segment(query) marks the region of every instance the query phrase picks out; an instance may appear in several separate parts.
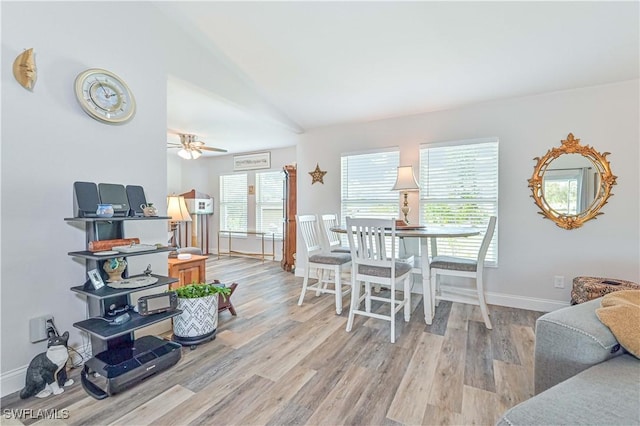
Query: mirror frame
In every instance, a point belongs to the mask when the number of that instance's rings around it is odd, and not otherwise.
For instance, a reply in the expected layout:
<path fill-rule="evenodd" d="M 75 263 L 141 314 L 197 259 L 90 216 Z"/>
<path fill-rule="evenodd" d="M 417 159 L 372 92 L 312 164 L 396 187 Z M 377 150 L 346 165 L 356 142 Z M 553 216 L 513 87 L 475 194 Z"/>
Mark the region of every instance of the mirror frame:
<path fill-rule="evenodd" d="M 580 145 L 580 139 L 575 138 L 570 132 L 567 139 L 561 141 L 561 147 L 550 149 L 542 158 L 537 157 L 533 160 L 537 161 L 532 177 L 528 181 L 535 203 L 541 210 L 540 214 L 556 223 L 561 228 L 569 230 L 579 228 L 587 221 L 595 218 L 599 215 L 603 214 L 600 210 L 607 202 L 611 194 L 612 186 L 616 184 L 617 176 L 612 174 L 609 161 L 605 158 L 610 152 L 599 153 L 593 147 Z M 574 215 L 559 214 L 550 207 L 544 198 L 543 189 L 543 177 L 551 162 L 563 154 L 575 154 L 580 154 L 592 162 L 600 177 L 599 189 L 594 200 L 586 210 Z"/>

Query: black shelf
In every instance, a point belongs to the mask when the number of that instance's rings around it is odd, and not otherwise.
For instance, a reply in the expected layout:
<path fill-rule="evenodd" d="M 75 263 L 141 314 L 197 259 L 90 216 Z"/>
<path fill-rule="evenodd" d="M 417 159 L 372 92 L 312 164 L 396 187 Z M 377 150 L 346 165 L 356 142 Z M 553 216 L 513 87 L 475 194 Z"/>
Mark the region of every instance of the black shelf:
<path fill-rule="evenodd" d="M 168 216 L 161 216 L 137 217 L 125 216 L 117 217 L 113 217 L 105 218 L 94 217 L 72 218 L 64 218 L 65 221 L 93 222 L 108 222 L 131 221 L 135 221 L 158 220 L 169 220 L 172 218 Z"/>
<path fill-rule="evenodd" d="M 145 251 L 141 251 L 129 253 L 121 253 L 110 255 L 97 255 L 93 252 L 89 251 L 80 251 L 68 252 L 69 256 L 77 257 L 94 260 L 105 260 L 114 258 L 127 257 L 151 254 L 165 252 L 175 251 L 177 247 L 161 247 L 156 249 Z"/>
<path fill-rule="evenodd" d="M 119 296 L 127 295 L 131 293 L 164 285 L 168 285 L 180 281 L 175 278 L 162 276 L 151 274 L 151 276 L 158 278 L 158 282 L 145 286 L 137 288 L 131 288 L 117 289 L 109 287 L 105 284 L 105 286 L 97 290 L 91 289 L 87 289 L 84 285 L 70 288 L 73 291 L 93 298 L 104 299 Z M 129 277 L 132 278 L 145 275 L 141 274 Z M 109 326 L 111 328 L 117 328 L 119 327 Z M 147 254 L 149 252 L 143 252 Z"/>
<path fill-rule="evenodd" d="M 130 333 L 135 330 L 139 329 L 181 314 L 183 310 L 177 310 L 154 314 L 146 316 L 142 316 L 135 312 L 129 310 L 129 314 L 132 319 L 122 325 L 116 326 L 110 325 L 107 321 L 97 318 L 92 318 L 72 324 L 73 326 L 90 334 L 100 339 L 105 340 L 115 338 Z"/>

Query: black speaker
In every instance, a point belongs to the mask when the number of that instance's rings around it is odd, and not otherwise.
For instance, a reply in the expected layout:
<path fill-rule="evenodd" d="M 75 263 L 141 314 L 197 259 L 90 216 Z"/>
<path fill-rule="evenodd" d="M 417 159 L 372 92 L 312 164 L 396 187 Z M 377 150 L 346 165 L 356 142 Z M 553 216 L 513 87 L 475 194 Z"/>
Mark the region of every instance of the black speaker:
<path fill-rule="evenodd" d="M 126 185 L 126 192 L 130 209 L 129 215 L 139 217 L 144 216 L 143 209 L 139 206 L 147 204 L 145 194 L 142 186 L 130 185 Z"/>
<path fill-rule="evenodd" d="M 74 217 L 97 217 L 96 211 L 100 201 L 96 184 L 93 182 L 74 182 L 73 186 L 74 190 L 73 205 L 74 213 Z"/>
<path fill-rule="evenodd" d="M 129 204 L 125 188 L 123 185 L 117 184 L 99 183 L 98 188 L 100 199 L 102 204 L 112 204 L 114 211 L 114 216 L 118 217 L 127 216 L 129 215 Z"/>

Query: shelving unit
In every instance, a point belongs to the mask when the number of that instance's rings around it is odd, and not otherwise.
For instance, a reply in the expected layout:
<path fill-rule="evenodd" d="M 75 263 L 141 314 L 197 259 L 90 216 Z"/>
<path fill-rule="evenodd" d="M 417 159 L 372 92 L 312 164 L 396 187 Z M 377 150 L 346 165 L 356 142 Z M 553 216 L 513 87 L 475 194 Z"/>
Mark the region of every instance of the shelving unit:
<path fill-rule="evenodd" d="M 148 286 L 130 289 L 113 289 L 106 285 L 98 290 L 93 289 L 89 280 L 85 280 L 84 285 L 70 288 L 71 290 L 87 297 L 88 309 L 90 318 L 73 324 L 73 326 L 87 332 L 91 336 L 92 352 L 95 355 L 110 348 L 122 345 L 133 340 L 133 331 L 161 321 L 181 313 L 179 310 L 145 317 L 129 311 L 132 319 L 124 324 L 117 326 L 110 325 L 105 321 L 92 318 L 99 317 L 104 317 L 110 305 L 121 306 L 125 304 L 131 305 L 131 293 L 178 282 L 175 278 L 154 275 L 159 281 Z M 86 246 L 91 241 L 125 238 L 124 233 L 124 223 L 128 221 L 146 221 L 171 220 L 168 216 L 156 217 L 122 217 L 100 218 L 64 218 L 65 221 L 85 223 Z M 68 256 L 85 259 L 86 271 L 97 269 L 105 281 L 107 277 L 102 268 L 104 261 L 115 258 L 125 258 L 172 251 L 170 247 L 163 247 L 153 250 L 131 253 L 121 253 L 103 256 L 86 250 L 69 252 Z M 129 278 L 128 265 L 123 274 L 123 278 Z"/>
<path fill-rule="evenodd" d="M 84 285 L 72 287 L 71 290 L 86 297 L 89 318 L 72 325 L 90 335 L 93 358 L 86 361 L 81 377 L 83 387 L 89 394 L 97 399 L 102 399 L 138 382 L 147 376 L 163 370 L 175 364 L 180 357 L 180 345 L 173 342 L 167 342 L 152 336 L 146 336 L 136 340 L 132 332 L 178 315 L 183 311 L 175 310 L 143 316 L 129 309 L 130 320 L 120 325 L 113 325 L 104 319 L 107 311 L 111 306 L 120 307 L 124 305 L 131 305 L 131 293 L 173 284 L 179 281 L 175 278 L 150 274 L 159 280 L 147 286 L 127 289 L 115 289 L 107 285 L 95 291 L 90 280 L 86 279 Z M 64 218 L 65 221 L 84 223 L 87 248 L 89 242 L 124 238 L 124 223 L 128 221 L 147 221 L 170 220 L 170 217 L 113 217 L 109 218 Z M 106 283 L 107 276 L 102 267 L 105 261 L 116 258 L 127 258 L 171 251 L 173 248 L 161 247 L 153 250 L 113 254 L 102 256 L 86 250 L 67 252 L 70 257 L 84 259 L 86 272 L 97 269 Z M 88 378 L 96 373 L 106 378 L 106 384 L 103 390 Z M 145 275 L 129 275 L 128 264 L 123 273 L 123 278 L 132 278 Z"/>

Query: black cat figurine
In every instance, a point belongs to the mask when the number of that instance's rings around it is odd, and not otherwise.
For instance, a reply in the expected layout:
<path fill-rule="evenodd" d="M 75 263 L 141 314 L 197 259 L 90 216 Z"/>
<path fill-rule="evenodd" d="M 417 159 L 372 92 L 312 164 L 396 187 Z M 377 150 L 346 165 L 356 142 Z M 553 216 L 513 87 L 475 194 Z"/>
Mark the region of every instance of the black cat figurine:
<path fill-rule="evenodd" d="M 67 375 L 65 366 L 69 356 L 67 346 L 69 336 L 69 332 L 64 332 L 62 336 L 53 336 L 49 338 L 46 352 L 36 355 L 31 361 L 28 367 L 26 375 L 26 385 L 20 394 L 20 398 L 24 399 L 34 396 L 41 398 L 49 397 L 51 394 L 58 395 L 64 391 L 63 386 L 69 386 L 75 382 L 71 379 L 67 380 Z"/>

